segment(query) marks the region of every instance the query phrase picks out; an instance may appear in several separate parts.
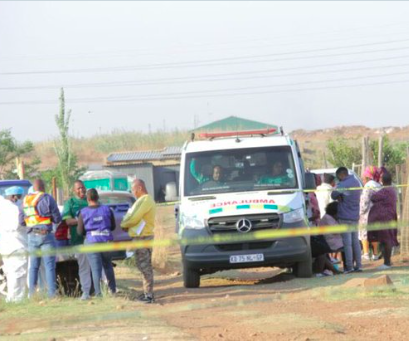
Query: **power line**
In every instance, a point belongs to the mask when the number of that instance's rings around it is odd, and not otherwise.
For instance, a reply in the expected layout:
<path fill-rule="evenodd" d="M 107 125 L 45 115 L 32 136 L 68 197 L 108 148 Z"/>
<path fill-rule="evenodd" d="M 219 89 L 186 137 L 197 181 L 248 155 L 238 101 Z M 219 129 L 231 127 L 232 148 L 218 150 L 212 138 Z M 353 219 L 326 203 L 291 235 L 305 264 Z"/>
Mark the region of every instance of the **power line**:
<path fill-rule="evenodd" d="M 363 67 L 333 70 L 328 70 L 314 71 L 295 73 L 290 73 L 256 76 L 255 74 L 263 74 L 285 70 L 300 69 L 308 69 L 326 66 L 328 65 L 317 65 L 292 68 L 271 69 L 246 72 L 231 73 L 208 75 L 184 77 L 160 78 L 150 80 L 111 82 L 88 83 L 57 85 L 29 86 L 5 87 L 0 87 L 0 90 L 31 90 L 54 89 L 62 87 L 67 88 L 78 88 L 101 87 L 130 86 L 155 85 L 165 84 L 186 83 L 211 82 L 218 81 L 240 80 L 272 78 L 296 76 L 315 75 L 320 74 L 335 73 L 383 69 L 409 66 L 409 63 L 399 64 Z M 334 65 L 352 64 L 373 61 L 379 61 L 379 59 L 356 62 L 358 61 L 336 64 Z M 408 56 L 403 56 L 391 58 L 383 58 L 380 60 L 385 60 L 403 58 L 409 58 L 409 54 Z M 250 75 L 243 77 L 236 77 L 244 74 Z M 229 78 L 217 78 L 217 77 L 227 76 Z M 329 64 L 332 66 L 335 64 Z"/>
<path fill-rule="evenodd" d="M 331 54 L 306 56 L 302 57 L 282 58 L 258 60 L 254 60 L 251 58 L 261 58 L 279 56 L 284 56 L 315 52 L 320 52 L 350 48 L 363 47 L 387 44 L 399 42 L 407 42 L 409 39 L 403 39 L 401 40 L 389 41 L 338 47 L 305 50 L 257 55 L 242 56 L 236 57 L 231 57 L 212 59 L 197 61 L 193 61 L 166 63 L 161 63 L 119 67 L 84 68 L 80 69 L 54 70 L 30 71 L 6 72 L 0 72 L 0 75 L 17 75 L 40 74 L 73 73 L 106 72 L 135 70 L 146 69 L 158 69 L 206 66 L 210 66 L 252 63 L 256 63 L 272 61 L 282 61 L 306 59 L 311 59 L 327 57 L 334 57 L 381 52 L 399 51 L 409 49 L 407 46 L 394 48 L 352 52 Z M 245 60 L 250 58 L 252 60 Z"/>
<path fill-rule="evenodd" d="M 134 101 L 141 100 L 176 99 L 189 98 L 197 98 L 209 96 L 212 97 L 229 96 L 243 94 L 258 94 L 282 92 L 315 90 L 331 88 L 332 89 L 338 88 L 360 86 L 404 83 L 409 82 L 409 80 L 394 81 L 380 82 L 374 83 L 354 84 L 344 85 L 326 86 L 322 88 L 289 89 L 273 91 L 243 92 L 228 94 L 219 94 L 220 92 L 233 91 L 238 91 L 258 89 L 277 87 L 281 87 L 307 85 L 318 84 L 332 82 L 346 81 L 366 79 L 382 77 L 386 77 L 409 74 L 409 70 L 408 72 L 402 72 L 379 75 L 375 75 L 360 77 L 353 77 L 330 80 L 324 80 L 304 82 L 290 83 L 248 87 L 222 89 L 184 92 L 174 93 L 154 94 L 139 96 L 123 96 L 105 97 L 83 98 L 72 99 L 66 101 L 73 103 L 106 102 Z M 0 105 L 38 104 L 54 104 L 58 101 L 44 101 L 7 102 L 0 102 Z"/>
<path fill-rule="evenodd" d="M 255 38 L 243 39 L 232 41 L 227 41 L 216 43 L 212 42 L 207 43 L 203 43 L 185 46 L 170 46 L 169 48 L 179 51 L 181 50 L 203 48 L 198 51 L 208 51 L 232 49 L 239 49 L 247 46 L 228 47 L 222 48 L 219 46 L 246 43 L 263 43 L 263 46 L 289 46 L 298 44 L 304 40 L 295 42 L 285 43 L 278 43 L 274 40 L 283 40 L 287 41 L 292 38 L 314 36 L 326 36 L 330 35 L 331 39 L 314 41 L 308 43 L 317 43 L 350 40 L 350 38 L 334 38 L 334 34 L 348 34 L 355 33 L 354 38 L 362 38 L 373 37 L 373 32 L 369 35 L 365 34 L 358 37 L 356 32 L 364 29 L 374 29 L 371 25 L 370 27 L 357 28 L 340 30 L 336 30 L 332 32 L 322 32 L 294 34 L 274 37 L 269 39 L 261 38 Z M 104 54 L 115 54 L 119 55 L 137 52 L 139 53 L 137 55 L 142 55 L 146 56 L 151 55 L 156 55 L 156 53 L 148 51 L 167 51 L 162 47 L 152 47 L 148 48 L 142 48 L 126 50 L 105 50 L 91 53 L 59 54 L 43 57 L 36 55 L 21 55 L 0 57 L 1 60 L 10 59 L 14 60 L 17 59 L 26 58 L 41 60 L 79 58 L 94 57 L 101 57 L 105 58 Z M 398 26 L 404 23 L 394 23 L 378 26 L 377 24 L 376 28 Z M 407 34 L 407 30 L 403 32 L 393 32 L 394 36 L 402 34 Z M 218 46 L 211 49 L 202 49 L 207 46 Z M 140 53 L 141 51 L 146 51 L 142 53 Z"/>
<path fill-rule="evenodd" d="M 269 91 L 244 92 L 223 94 L 201 95 L 171 97 L 157 98 L 133 98 L 118 100 L 107 100 L 103 102 L 130 102 L 158 100 L 188 99 L 199 98 L 205 98 L 228 97 L 248 95 L 256 95 L 271 94 L 284 93 L 301 92 L 323 90 L 344 88 L 374 86 L 385 85 L 398 84 L 409 83 L 409 79 L 406 80 L 381 82 L 343 85 L 308 88 L 288 89 Z M 0 102 L 0 105 L 28 105 L 43 104 L 47 105 L 50 104 L 55 105 L 59 102 L 55 100 L 53 101 L 37 101 L 15 102 Z M 81 102 L 73 102 L 76 103 L 91 103 L 96 101 L 83 101 Z"/>

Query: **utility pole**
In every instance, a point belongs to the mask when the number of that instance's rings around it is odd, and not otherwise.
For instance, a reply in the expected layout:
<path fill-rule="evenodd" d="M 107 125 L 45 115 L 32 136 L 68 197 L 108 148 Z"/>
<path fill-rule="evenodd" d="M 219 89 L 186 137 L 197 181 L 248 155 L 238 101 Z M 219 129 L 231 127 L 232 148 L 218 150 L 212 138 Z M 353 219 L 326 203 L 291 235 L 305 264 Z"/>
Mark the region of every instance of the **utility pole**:
<path fill-rule="evenodd" d="M 362 140 L 362 160 L 361 173 L 363 173 L 368 165 L 370 164 L 369 155 L 369 137 L 365 136 Z"/>
<path fill-rule="evenodd" d="M 323 155 L 324 161 L 324 168 L 327 169 L 328 167 L 328 163 L 325 151 L 324 151 Z"/>
<path fill-rule="evenodd" d="M 383 136 L 382 134 L 379 138 L 378 153 L 378 167 L 382 167 L 383 165 Z"/>
<path fill-rule="evenodd" d="M 52 180 L 52 194 L 53 198 L 57 201 L 57 181 L 56 177 L 53 177 Z"/>
<path fill-rule="evenodd" d="M 196 114 L 195 114 L 193 118 L 193 127 L 194 129 L 198 128 L 199 122 L 199 120 Z"/>

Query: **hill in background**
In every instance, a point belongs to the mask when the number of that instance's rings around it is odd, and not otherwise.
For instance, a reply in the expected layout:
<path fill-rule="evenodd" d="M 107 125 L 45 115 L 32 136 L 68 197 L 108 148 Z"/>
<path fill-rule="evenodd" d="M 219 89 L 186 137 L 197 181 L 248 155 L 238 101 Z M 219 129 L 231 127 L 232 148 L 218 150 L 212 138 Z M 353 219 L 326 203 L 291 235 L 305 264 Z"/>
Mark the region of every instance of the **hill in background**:
<path fill-rule="evenodd" d="M 73 151 L 77 154 L 80 166 L 87 166 L 93 164 L 104 164 L 109 153 L 118 152 L 144 150 L 159 150 L 171 146 L 182 146 L 184 142 L 190 138 L 190 132 L 176 130 L 169 132 L 159 131 L 150 133 L 115 131 L 109 134 L 99 134 L 89 138 L 74 138 L 72 142 Z M 289 134 L 298 141 L 307 167 L 312 168 L 321 168 L 325 167 L 325 154 L 329 152 L 326 149 L 327 142 L 331 139 L 339 137 L 347 140 L 353 144 L 360 144 L 362 137 L 367 136 L 373 139 L 377 139 L 382 135 L 388 135 L 390 140 L 394 142 L 409 141 L 409 126 L 403 127 L 386 127 L 373 129 L 363 126 L 344 126 L 333 128 L 309 131 L 303 130 L 295 130 Z M 56 167 L 57 161 L 54 150 L 54 145 L 53 141 L 46 141 L 35 144 L 35 154 L 41 158 L 42 162 L 41 170 Z"/>

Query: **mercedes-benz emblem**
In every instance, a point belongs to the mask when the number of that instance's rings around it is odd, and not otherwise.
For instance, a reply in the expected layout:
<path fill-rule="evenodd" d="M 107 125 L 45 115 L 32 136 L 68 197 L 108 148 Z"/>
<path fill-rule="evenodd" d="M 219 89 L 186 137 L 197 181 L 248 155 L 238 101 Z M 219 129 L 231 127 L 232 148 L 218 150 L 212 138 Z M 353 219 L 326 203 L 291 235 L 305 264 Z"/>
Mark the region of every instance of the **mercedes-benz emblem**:
<path fill-rule="evenodd" d="M 239 232 L 243 233 L 247 233 L 247 232 L 251 231 L 252 227 L 252 224 L 250 220 L 244 218 L 239 220 L 238 220 L 236 224 L 236 228 Z"/>

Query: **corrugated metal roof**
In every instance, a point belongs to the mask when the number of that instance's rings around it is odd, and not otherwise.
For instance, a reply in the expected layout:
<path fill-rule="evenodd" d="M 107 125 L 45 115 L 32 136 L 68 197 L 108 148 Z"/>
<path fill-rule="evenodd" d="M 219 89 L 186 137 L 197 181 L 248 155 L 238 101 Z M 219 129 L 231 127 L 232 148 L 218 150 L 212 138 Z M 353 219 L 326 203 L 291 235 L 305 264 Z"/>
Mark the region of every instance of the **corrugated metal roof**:
<path fill-rule="evenodd" d="M 233 116 L 231 116 L 224 119 L 216 121 L 206 125 L 194 129 L 194 131 L 233 131 L 261 129 L 270 128 L 279 128 L 275 125 L 255 121 Z"/>
<path fill-rule="evenodd" d="M 182 147 L 174 146 L 170 147 L 165 148 L 162 154 L 165 156 L 168 155 L 180 155 Z"/>
<path fill-rule="evenodd" d="M 118 153 L 113 153 L 108 156 L 107 159 L 108 162 L 115 162 L 138 161 L 159 160 L 176 158 L 180 157 L 181 151 L 181 147 L 168 147 L 161 151 L 141 151 Z"/>

